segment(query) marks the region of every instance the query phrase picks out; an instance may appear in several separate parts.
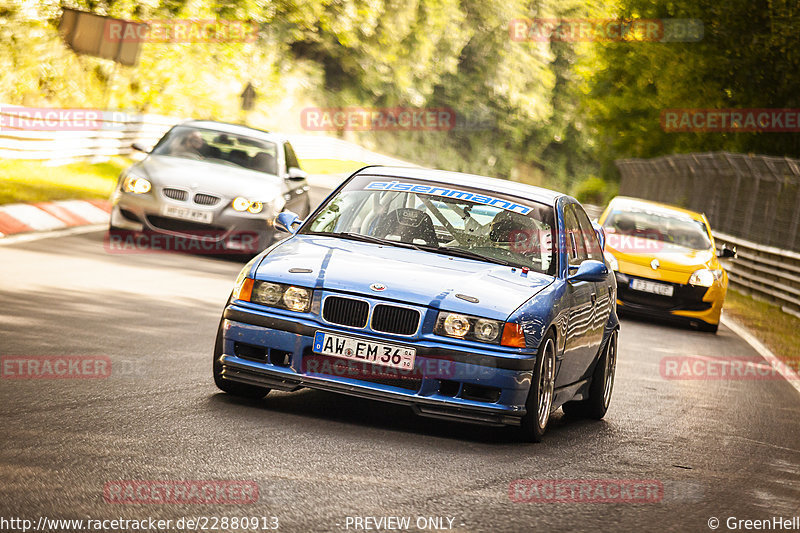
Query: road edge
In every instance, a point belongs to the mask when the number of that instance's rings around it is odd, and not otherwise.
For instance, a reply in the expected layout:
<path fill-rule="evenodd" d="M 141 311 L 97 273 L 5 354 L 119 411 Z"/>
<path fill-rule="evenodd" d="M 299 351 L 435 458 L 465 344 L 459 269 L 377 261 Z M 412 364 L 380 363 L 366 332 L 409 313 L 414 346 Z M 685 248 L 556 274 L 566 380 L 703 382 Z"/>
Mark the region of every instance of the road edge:
<path fill-rule="evenodd" d="M 26 203 L 17 203 L 0 205 L 0 243 L 17 236 L 37 234 L 43 232 L 50 232 L 70 228 L 108 224 L 111 208 L 110 202 L 104 200 L 63 200 L 57 201 Z"/>
<path fill-rule="evenodd" d="M 732 319 L 724 316 L 721 319 L 721 323 L 727 327 L 749 345 L 761 356 L 769 363 L 772 368 L 776 371 L 800 394 L 800 375 L 794 370 L 782 361 L 766 346 L 746 328 Z"/>

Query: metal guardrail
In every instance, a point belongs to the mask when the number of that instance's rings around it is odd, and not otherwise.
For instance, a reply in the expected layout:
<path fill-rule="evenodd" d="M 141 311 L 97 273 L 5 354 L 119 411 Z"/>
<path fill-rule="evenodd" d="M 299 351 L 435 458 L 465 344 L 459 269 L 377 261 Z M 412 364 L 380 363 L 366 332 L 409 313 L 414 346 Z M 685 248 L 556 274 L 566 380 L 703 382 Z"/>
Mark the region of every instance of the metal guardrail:
<path fill-rule="evenodd" d="M 149 147 L 155 144 L 171 126 L 182 120 L 174 117 L 151 114 L 136 114 L 116 112 L 97 112 L 101 118 L 87 121 L 77 126 L 48 123 L 39 116 L 32 114 L 24 115 L 20 108 L 14 106 L 0 105 L 0 158 L 13 159 L 48 160 L 56 164 L 83 158 L 105 158 L 116 155 L 126 155 L 132 152 L 131 146 L 135 141 Z"/>
<path fill-rule="evenodd" d="M 800 253 L 800 160 L 781 157 L 716 152 L 699 154 L 679 154 L 649 159 L 626 159 L 615 162 L 621 173 L 620 194 L 668 203 L 705 213 L 715 230 L 746 240 Z"/>
<path fill-rule="evenodd" d="M 716 153 L 671 155 L 648 160 L 630 159 L 616 161 L 621 174 L 620 194 L 673 204 L 705 213 L 712 225 L 717 246 L 726 244 L 737 247 L 737 258 L 725 261 L 731 286 L 765 300 L 778 304 L 784 311 L 800 317 L 800 160 L 778 157 L 725 153 Z"/>
<path fill-rule="evenodd" d="M 737 250 L 737 258 L 724 261 L 724 266 L 729 275 L 729 284 L 754 296 L 777 304 L 786 312 L 800 317 L 800 254 L 778 248 L 762 245 L 714 231 L 715 243 L 719 251 L 723 243 L 730 247 L 735 246 Z"/>

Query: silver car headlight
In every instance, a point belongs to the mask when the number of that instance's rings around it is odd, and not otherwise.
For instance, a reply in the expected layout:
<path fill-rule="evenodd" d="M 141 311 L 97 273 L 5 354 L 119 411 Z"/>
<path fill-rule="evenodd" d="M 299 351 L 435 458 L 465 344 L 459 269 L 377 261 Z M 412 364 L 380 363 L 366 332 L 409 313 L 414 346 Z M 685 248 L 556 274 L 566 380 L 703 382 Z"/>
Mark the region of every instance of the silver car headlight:
<path fill-rule="evenodd" d="M 147 179 L 134 173 L 129 173 L 125 178 L 123 182 L 123 189 L 125 192 L 137 194 L 144 194 L 150 191 L 152 188 L 151 182 Z"/>
<path fill-rule="evenodd" d="M 257 214 L 262 212 L 264 208 L 264 203 L 259 201 L 252 201 L 244 197 L 239 196 L 234 199 L 231 205 L 233 209 L 239 212 L 243 212 L 247 211 L 253 214 Z"/>

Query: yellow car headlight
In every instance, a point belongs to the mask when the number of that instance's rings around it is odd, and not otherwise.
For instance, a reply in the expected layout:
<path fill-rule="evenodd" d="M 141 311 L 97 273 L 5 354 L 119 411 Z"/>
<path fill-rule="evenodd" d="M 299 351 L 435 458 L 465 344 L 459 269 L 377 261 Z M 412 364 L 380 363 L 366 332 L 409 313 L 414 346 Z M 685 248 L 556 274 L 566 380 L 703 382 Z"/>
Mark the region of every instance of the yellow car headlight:
<path fill-rule="evenodd" d="M 690 276 L 689 283 L 691 285 L 703 287 L 710 287 L 718 280 L 722 278 L 722 270 L 701 269 L 696 271 Z"/>

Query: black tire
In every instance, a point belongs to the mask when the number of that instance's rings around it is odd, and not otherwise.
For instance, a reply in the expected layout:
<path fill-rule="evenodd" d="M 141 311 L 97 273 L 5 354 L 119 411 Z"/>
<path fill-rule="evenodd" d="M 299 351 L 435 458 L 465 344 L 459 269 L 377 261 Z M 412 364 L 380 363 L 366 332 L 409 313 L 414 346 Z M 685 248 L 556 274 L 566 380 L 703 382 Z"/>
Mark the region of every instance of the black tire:
<path fill-rule="evenodd" d="M 705 322 L 700 322 L 698 325 L 698 330 L 705 332 L 710 332 L 708 333 L 716 334 L 718 330 L 719 325 L 717 324 L 712 324 Z"/>
<path fill-rule="evenodd" d="M 589 389 L 589 398 L 584 400 L 567 402 L 562 406 L 564 413 L 569 416 L 601 420 L 605 415 L 609 405 L 613 388 L 618 346 L 618 331 L 616 330 L 611 333 L 607 342 L 602 348 L 602 354 L 599 358 L 592 376 L 592 380 Z"/>
<path fill-rule="evenodd" d="M 213 375 L 216 386 L 221 390 L 227 393 L 244 398 L 255 399 L 260 399 L 267 395 L 271 389 L 264 387 L 260 387 L 241 383 L 233 382 L 222 377 L 222 365 L 219 359 L 223 352 L 222 321 L 220 323 L 215 344 L 213 362 Z"/>
<path fill-rule="evenodd" d="M 526 405 L 526 415 L 522 418 L 519 430 L 520 439 L 526 442 L 540 442 L 545 434 L 552 407 L 554 396 L 556 353 L 555 335 L 550 330 L 542 341 L 539 348 Z"/>

